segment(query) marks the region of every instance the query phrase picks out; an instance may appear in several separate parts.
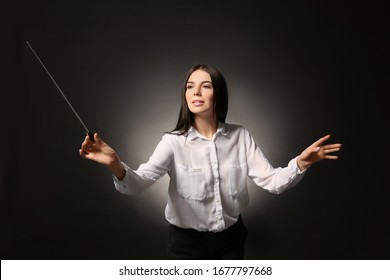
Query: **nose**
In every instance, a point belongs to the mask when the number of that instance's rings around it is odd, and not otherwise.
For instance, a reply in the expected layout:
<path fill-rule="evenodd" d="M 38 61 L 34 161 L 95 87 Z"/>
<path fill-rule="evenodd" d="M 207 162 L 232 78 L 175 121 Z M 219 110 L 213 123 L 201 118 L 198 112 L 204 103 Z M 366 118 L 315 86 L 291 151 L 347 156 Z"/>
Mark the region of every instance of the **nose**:
<path fill-rule="evenodd" d="M 200 88 L 195 88 L 194 91 L 194 96 L 201 96 L 201 93 Z"/>

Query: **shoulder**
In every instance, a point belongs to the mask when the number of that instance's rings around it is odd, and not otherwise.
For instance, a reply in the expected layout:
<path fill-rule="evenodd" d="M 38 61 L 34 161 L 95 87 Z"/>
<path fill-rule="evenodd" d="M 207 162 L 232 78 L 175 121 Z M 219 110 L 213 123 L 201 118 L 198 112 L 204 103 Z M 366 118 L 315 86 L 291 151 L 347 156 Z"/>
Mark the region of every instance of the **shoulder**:
<path fill-rule="evenodd" d="M 224 125 L 224 129 L 222 133 L 231 139 L 237 139 L 237 141 L 251 142 L 253 139 L 252 135 L 251 134 L 248 129 L 244 127 L 245 126 L 239 124 L 225 123 Z"/>
<path fill-rule="evenodd" d="M 179 132 L 175 132 L 175 131 L 173 132 L 167 132 L 163 134 L 161 141 L 166 143 L 169 144 L 176 144 L 185 140 L 186 136 L 185 134 L 180 134 Z"/>
<path fill-rule="evenodd" d="M 224 128 L 224 132 L 228 134 L 231 133 L 245 134 L 249 132 L 248 131 L 243 125 L 230 123 L 225 123 L 223 124 Z"/>

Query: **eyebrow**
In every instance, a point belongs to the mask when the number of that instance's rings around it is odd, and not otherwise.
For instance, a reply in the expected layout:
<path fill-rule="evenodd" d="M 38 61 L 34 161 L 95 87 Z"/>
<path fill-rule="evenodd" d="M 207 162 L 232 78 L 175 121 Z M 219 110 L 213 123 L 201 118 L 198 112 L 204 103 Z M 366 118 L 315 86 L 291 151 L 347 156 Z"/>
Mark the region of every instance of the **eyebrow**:
<path fill-rule="evenodd" d="M 212 83 L 212 81 L 202 81 L 201 84 L 206 83 Z M 189 83 L 193 84 L 196 82 L 188 81 L 187 80 L 187 85 Z"/>

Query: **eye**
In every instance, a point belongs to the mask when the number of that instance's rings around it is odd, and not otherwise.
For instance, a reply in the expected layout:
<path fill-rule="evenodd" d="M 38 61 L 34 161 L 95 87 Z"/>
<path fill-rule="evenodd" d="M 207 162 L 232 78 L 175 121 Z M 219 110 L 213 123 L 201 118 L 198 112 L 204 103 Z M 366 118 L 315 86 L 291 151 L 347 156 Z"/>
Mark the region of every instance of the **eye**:
<path fill-rule="evenodd" d="M 212 89 L 212 84 L 204 84 L 203 87 L 207 89 Z"/>
<path fill-rule="evenodd" d="M 191 84 L 187 84 L 186 87 L 186 89 L 192 89 L 193 87 L 193 85 Z"/>

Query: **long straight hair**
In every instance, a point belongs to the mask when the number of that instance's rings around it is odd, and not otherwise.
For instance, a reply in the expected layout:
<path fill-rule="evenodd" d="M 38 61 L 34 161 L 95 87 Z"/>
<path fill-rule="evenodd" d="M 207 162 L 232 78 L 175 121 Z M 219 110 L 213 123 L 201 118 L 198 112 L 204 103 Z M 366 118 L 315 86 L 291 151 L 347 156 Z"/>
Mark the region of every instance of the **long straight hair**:
<path fill-rule="evenodd" d="M 179 135 L 187 134 L 188 131 L 193 124 L 194 118 L 194 114 L 189 110 L 186 99 L 186 87 L 188 80 L 192 73 L 198 70 L 202 70 L 206 72 L 210 75 L 213 87 L 213 105 L 214 119 L 218 122 L 224 123 L 227 115 L 228 107 L 228 92 L 227 85 L 225 79 L 219 70 L 215 67 L 210 65 L 204 64 L 197 64 L 190 68 L 186 76 L 182 89 L 182 99 L 180 111 L 176 127 L 170 132 L 174 132 Z"/>

